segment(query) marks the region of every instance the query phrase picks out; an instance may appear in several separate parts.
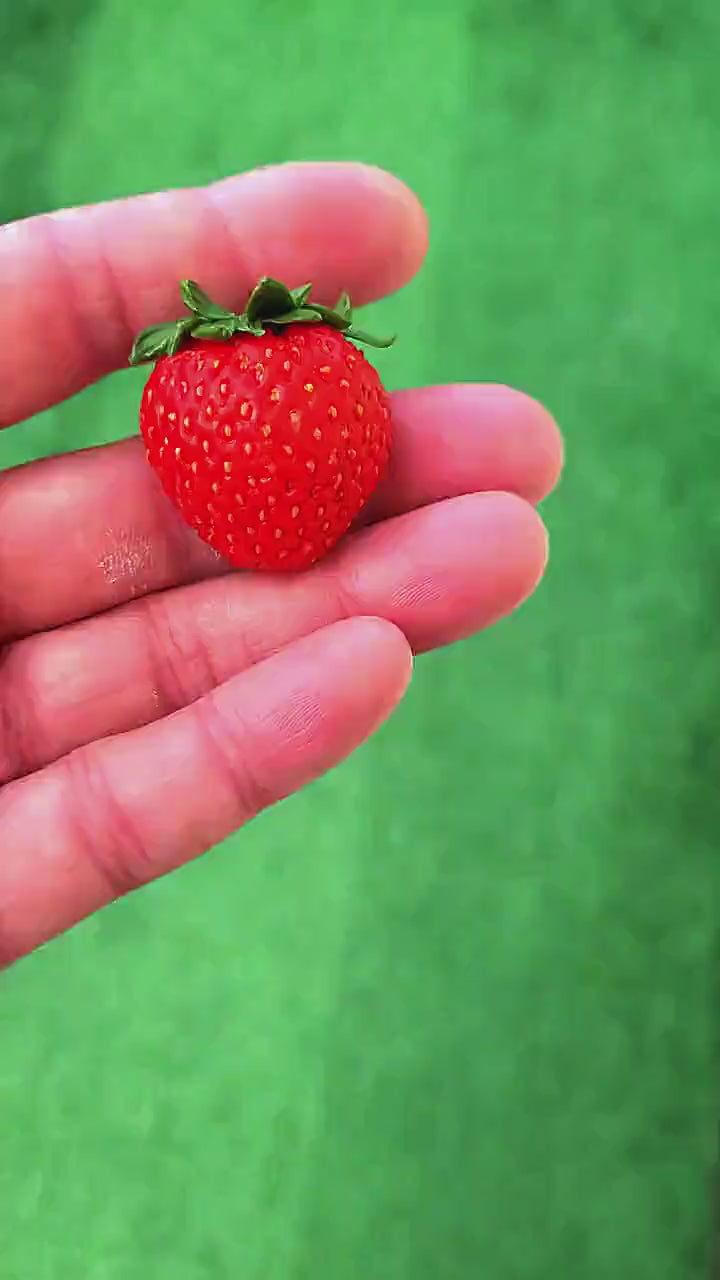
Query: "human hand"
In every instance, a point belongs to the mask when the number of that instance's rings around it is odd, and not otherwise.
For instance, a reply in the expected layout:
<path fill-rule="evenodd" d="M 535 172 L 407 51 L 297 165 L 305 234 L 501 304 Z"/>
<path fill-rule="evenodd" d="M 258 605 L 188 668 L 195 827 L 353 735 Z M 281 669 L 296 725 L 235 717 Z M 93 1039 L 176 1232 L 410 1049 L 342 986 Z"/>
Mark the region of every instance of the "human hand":
<path fill-rule="evenodd" d="M 517 606 L 536 587 L 546 560 L 545 532 L 533 506 L 553 488 L 561 466 L 561 442 L 550 416 L 531 399 L 505 388 L 467 385 L 401 391 L 393 396 L 395 436 L 391 470 L 354 533 L 309 573 L 286 578 L 232 573 L 175 514 L 147 465 L 139 438 L 0 472 L 0 964 L 8 963 L 117 897 L 179 866 L 346 757 L 394 710 L 410 679 L 412 655 L 469 636 Z M 357 165 L 293 165 L 253 172 L 202 190 L 165 193 L 40 217 L 0 228 L 0 428 L 17 423 L 124 365 L 136 330 L 175 315 L 178 278 L 197 277 L 218 300 L 235 307 L 259 275 L 314 283 L 317 298 L 331 302 L 343 287 L 358 305 L 399 288 L 419 269 L 426 250 L 425 216 L 409 191 L 389 175 Z"/>

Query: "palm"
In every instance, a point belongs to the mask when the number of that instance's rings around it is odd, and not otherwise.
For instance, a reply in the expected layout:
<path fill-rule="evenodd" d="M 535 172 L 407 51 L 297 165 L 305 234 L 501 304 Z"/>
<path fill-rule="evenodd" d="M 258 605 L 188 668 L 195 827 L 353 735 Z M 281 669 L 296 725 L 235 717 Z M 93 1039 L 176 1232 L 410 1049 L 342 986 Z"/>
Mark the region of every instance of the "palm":
<path fill-rule="evenodd" d="M 360 527 L 330 558 L 307 574 L 283 579 L 232 574 L 178 519 L 159 491 L 136 439 L 66 457 L 46 459 L 0 476 L 0 825 L 0 962 L 13 959 L 124 892 L 199 854 L 272 802 L 308 783 L 359 745 L 395 707 L 409 679 L 412 654 L 471 634 L 511 609 L 531 591 L 544 567 L 544 534 L 533 505 L 552 487 L 560 467 L 560 443 L 551 419 L 531 400 L 502 388 L 467 386 L 404 391 L 394 397 L 395 443 L 391 472 Z M 0 318 L 11 337 L 0 351 L 0 427 L 7 426 L 71 394 L 125 362 L 133 330 L 173 312 L 177 278 L 195 275 L 232 305 L 259 273 L 314 281 L 319 297 L 347 288 L 360 303 L 401 286 L 418 269 L 425 251 L 424 216 L 404 187 L 356 166 L 293 166 L 228 181 L 207 192 L 175 193 L 34 220 L 0 229 Z"/>

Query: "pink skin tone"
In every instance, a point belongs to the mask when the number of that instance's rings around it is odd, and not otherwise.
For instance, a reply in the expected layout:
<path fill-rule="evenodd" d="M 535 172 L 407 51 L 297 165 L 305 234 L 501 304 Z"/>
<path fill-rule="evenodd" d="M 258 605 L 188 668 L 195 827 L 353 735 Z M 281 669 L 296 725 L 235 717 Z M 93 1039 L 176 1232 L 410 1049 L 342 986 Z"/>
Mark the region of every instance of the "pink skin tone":
<path fill-rule="evenodd" d="M 535 401 L 502 386 L 465 385 L 405 390 L 394 395 L 395 444 L 391 470 L 356 531 L 311 573 L 287 578 L 232 575 L 177 517 L 160 492 L 137 439 L 0 473 L 0 830 L 0 964 L 9 963 L 114 899 L 195 857 L 270 805 L 341 762 L 393 712 L 410 681 L 413 655 L 468 636 L 513 610 L 532 592 L 544 571 L 547 538 L 534 506 L 554 488 L 562 466 L 562 445 L 552 418 Z M 6 335 L 0 354 L 0 427 L 12 425 L 125 364 L 132 336 L 142 326 L 177 314 L 177 279 L 195 276 L 219 300 L 237 307 L 258 275 L 269 273 L 294 282 L 313 279 L 325 301 L 346 287 L 359 305 L 406 284 L 422 264 L 427 245 L 426 218 L 411 191 L 385 173 L 356 164 L 286 165 L 230 179 L 209 189 L 165 193 L 32 219 L 0 229 L 0 326 Z"/>

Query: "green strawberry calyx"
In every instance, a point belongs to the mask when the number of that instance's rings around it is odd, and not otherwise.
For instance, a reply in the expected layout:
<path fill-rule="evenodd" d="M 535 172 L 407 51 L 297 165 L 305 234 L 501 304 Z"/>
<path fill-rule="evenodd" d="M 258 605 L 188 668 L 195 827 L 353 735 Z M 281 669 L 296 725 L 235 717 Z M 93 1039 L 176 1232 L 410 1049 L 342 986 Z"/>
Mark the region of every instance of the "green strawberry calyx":
<path fill-rule="evenodd" d="M 174 355 L 185 342 L 196 339 L 228 340 L 243 334 L 262 336 L 266 331 L 277 332 L 291 324 L 325 324 L 341 332 L 348 338 L 360 343 L 378 348 L 388 348 L 396 339 L 379 339 L 355 327 L 351 302 L 347 293 L 342 293 L 333 309 L 310 300 L 312 285 L 308 284 L 292 289 L 269 277 L 263 277 L 251 292 L 244 311 L 238 314 L 220 307 L 192 280 L 183 280 L 180 285 L 181 298 L 189 314 L 176 322 L 154 325 L 143 330 L 135 339 L 129 361 L 133 366 Z"/>

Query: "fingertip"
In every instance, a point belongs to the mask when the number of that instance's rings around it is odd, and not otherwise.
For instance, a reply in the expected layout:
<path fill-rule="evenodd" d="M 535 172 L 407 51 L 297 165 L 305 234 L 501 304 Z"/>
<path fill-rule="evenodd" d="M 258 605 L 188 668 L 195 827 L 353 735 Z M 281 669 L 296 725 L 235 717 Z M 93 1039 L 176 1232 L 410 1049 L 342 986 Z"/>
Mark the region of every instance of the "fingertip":
<path fill-rule="evenodd" d="M 338 289 L 347 289 L 358 306 L 384 296 L 404 286 L 417 272 L 427 252 L 428 232 L 427 216 L 418 198 L 402 180 L 384 169 L 359 162 L 311 161 L 280 164 L 229 177 L 206 189 L 214 205 L 220 209 L 251 275 L 272 274 L 293 283 L 302 263 L 303 279 L 312 280 L 317 295 L 333 301 Z M 254 235 L 243 238 L 246 209 L 253 210 Z"/>
<path fill-rule="evenodd" d="M 535 427 L 538 447 L 538 467 L 535 492 L 532 496 L 535 502 L 543 501 L 556 487 L 561 477 L 564 465 L 564 440 L 555 418 L 548 408 L 540 401 L 522 392 L 518 392 L 525 400 L 528 417 Z"/>
<path fill-rule="evenodd" d="M 376 682 L 378 675 L 382 671 L 385 690 L 395 702 L 399 702 L 409 685 L 413 671 L 413 653 L 407 638 L 398 626 L 383 617 L 372 615 L 355 615 L 324 628 L 324 638 L 330 649 L 329 658 L 339 652 L 345 665 L 357 683 L 371 680 Z"/>
<path fill-rule="evenodd" d="M 472 492 L 502 491 L 515 493 L 535 504 L 541 501 L 551 492 L 562 470 L 563 452 L 561 435 L 551 414 L 536 400 L 525 393 L 501 384 L 453 383 L 406 389 L 392 393 L 394 437 L 389 470 L 361 519 L 361 523 L 388 517 L 426 504 Z"/>
<path fill-rule="evenodd" d="M 489 384 L 486 389 L 489 397 L 493 399 L 496 409 L 501 409 L 509 421 L 523 424 L 523 443 L 532 457 L 533 463 L 532 473 L 528 475 L 525 497 L 532 502 L 540 502 L 551 493 L 559 481 L 564 465 L 564 442 L 559 428 L 553 416 L 543 403 L 528 393 L 503 384 Z"/>
<path fill-rule="evenodd" d="M 527 586 L 526 594 L 530 594 L 542 577 L 546 567 L 549 553 L 549 541 L 547 529 L 534 504 L 527 499 L 511 492 L 490 492 L 480 496 L 486 505 L 485 519 L 493 529 L 498 548 L 504 545 L 507 551 L 512 553 L 518 590 L 522 587 L 521 578 Z"/>
<path fill-rule="evenodd" d="M 407 283 L 419 270 L 427 254 L 429 245 L 429 222 L 427 213 L 418 196 L 400 177 L 376 166 L 358 164 L 353 166 L 362 184 L 368 188 L 379 193 L 385 202 L 388 240 L 393 246 L 393 262 L 389 265 L 394 268 L 395 282 L 391 275 L 385 292 L 391 292 Z"/>
<path fill-rule="evenodd" d="M 348 607 L 366 615 L 378 613 L 398 625 L 417 654 L 468 637 L 511 613 L 531 595 L 542 577 L 547 559 L 547 536 L 543 522 L 532 504 L 512 492 L 493 491 L 453 497 L 360 530 L 328 562 L 324 574 Z"/>

